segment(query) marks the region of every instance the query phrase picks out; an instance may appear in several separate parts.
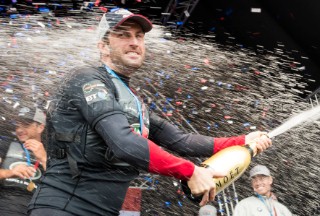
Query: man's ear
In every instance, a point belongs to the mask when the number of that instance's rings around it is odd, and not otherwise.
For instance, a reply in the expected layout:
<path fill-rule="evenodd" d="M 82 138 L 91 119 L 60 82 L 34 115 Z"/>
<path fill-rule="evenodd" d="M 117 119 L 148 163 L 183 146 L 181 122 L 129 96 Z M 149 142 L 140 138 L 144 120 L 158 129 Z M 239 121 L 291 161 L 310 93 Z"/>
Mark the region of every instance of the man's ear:
<path fill-rule="evenodd" d="M 269 181 L 270 181 L 270 185 L 272 185 L 273 181 L 273 177 L 271 175 Z"/>
<path fill-rule="evenodd" d="M 110 50 L 109 46 L 106 42 L 100 41 L 98 44 L 98 48 L 101 54 L 104 55 L 108 55 L 110 54 Z"/>
<path fill-rule="evenodd" d="M 43 124 L 39 124 L 37 128 L 37 132 L 40 134 L 44 131 L 45 127 L 45 125 Z"/>

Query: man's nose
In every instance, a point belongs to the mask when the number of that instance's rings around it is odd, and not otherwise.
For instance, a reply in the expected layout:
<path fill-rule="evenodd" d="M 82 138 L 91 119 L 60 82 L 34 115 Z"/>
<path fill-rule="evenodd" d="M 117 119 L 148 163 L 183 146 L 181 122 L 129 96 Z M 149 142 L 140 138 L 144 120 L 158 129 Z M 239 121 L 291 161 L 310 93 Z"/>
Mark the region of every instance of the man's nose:
<path fill-rule="evenodd" d="M 132 37 L 131 37 L 130 41 L 130 45 L 137 46 L 138 46 L 139 42 L 138 38 L 134 36 Z"/>

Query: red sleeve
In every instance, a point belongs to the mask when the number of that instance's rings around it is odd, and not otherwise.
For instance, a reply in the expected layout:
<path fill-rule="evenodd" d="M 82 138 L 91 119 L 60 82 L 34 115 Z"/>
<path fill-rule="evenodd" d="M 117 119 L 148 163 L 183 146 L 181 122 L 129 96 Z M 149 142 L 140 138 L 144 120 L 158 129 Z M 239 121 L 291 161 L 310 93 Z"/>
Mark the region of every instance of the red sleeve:
<path fill-rule="evenodd" d="M 149 171 L 150 172 L 159 174 L 167 176 L 171 176 L 181 180 L 189 180 L 191 177 L 194 171 L 195 165 L 190 161 L 175 156 L 163 150 L 158 146 L 151 141 L 149 140 L 148 142 L 150 154 Z"/>
<path fill-rule="evenodd" d="M 213 154 L 216 153 L 221 150 L 228 147 L 238 145 L 244 145 L 245 143 L 245 135 L 241 135 L 241 136 L 225 138 L 214 138 L 214 143 Z"/>

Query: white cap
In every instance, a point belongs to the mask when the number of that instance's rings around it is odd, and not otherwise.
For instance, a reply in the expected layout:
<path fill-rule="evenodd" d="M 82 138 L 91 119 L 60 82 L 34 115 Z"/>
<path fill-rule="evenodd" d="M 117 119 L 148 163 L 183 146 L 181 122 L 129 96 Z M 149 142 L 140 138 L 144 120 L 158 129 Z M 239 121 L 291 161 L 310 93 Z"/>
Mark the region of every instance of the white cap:
<path fill-rule="evenodd" d="M 40 109 L 36 107 L 30 107 L 32 108 L 26 107 L 24 107 L 20 109 L 18 114 L 18 118 L 30 119 L 31 120 L 37 122 L 41 124 L 46 124 L 46 116 L 44 112 Z"/>
<path fill-rule="evenodd" d="M 271 176 L 270 171 L 266 166 L 261 165 L 257 165 L 251 169 L 250 172 L 250 178 L 251 178 L 256 175 L 257 175 L 261 174 L 259 175 Z"/>
<path fill-rule="evenodd" d="M 204 205 L 206 206 L 202 206 L 199 210 L 199 216 L 217 216 L 217 210 L 214 206 L 210 205 Z"/>

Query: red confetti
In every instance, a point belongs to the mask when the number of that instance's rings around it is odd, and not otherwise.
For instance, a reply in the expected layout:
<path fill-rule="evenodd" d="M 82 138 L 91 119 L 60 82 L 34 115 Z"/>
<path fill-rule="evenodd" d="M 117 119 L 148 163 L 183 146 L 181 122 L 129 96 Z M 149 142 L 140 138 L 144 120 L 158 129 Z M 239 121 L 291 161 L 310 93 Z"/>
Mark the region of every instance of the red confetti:
<path fill-rule="evenodd" d="M 290 66 L 292 68 L 296 68 L 296 64 L 295 63 L 291 63 Z"/>
<path fill-rule="evenodd" d="M 100 5 L 101 1 L 100 0 L 96 0 L 94 4 L 96 7 Z"/>
<path fill-rule="evenodd" d="M 239 85 L 235 85 L 235 89 L 239 91 L 244 90 L 246 90 L 250 88 Z"/>
<path fill-rule="evenodd" d="M 257 75 L 260 75 L 262 73 L 260 71 L 256 70 L 253 72 Z"/>
<path fill-rule="evenodd" d="M 182 92 L 182 88 L 180 86 L 177 91 L 176 89 L 176 93 L 177 93 L 181 94 Z"/>
<path fill-rule="evenodd" d="M 108 9 L 104 7 L 99 7 L 100 10 L 104 12 L 107 12 Z"/>

